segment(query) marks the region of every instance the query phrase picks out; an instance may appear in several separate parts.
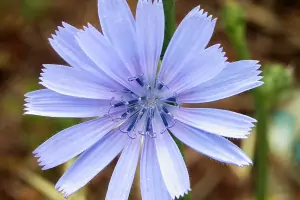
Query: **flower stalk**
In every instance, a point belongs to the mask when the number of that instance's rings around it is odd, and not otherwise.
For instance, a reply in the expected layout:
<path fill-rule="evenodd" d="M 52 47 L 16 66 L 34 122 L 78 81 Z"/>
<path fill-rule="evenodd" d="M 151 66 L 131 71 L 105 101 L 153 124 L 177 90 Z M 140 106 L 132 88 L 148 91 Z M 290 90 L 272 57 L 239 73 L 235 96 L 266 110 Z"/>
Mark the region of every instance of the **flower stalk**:
<path fill-rule="evenodd" d="M 256 132 L 257 138 L 255 150 L 254 164 L 253 171 L 255 175 L 255 194 L 257 200 L 265 200 L 267 197 L 268 164 L 268 155 L 269 151 L 267 135 L 268 127 L 267 129 L 269 108 L 266 101 L 263 90 L 257 87 L 252 93 L 254 97 L 254 101 L 255 105 L 257 122 L 256 127 Z M 250 59 L 251 57 L 247 44 L 245 34 L 245 18 L 243 9 L 239 7 L 239 5 L 233 1 L 227 1 L 223 9 L 223 14 L 222 18 L 225 28 L 226 33 L 228 36 L 239 59 Z"/>
<path fill-rule="evenodd" d="M 163 47 L 161 55 L 161 57 L 162 59 L 164 55 L 168 45 L 176 29 L 176 21 L 175 4 L 175 0 L 164 0 L 163 2 L 165 18 L 165 30 Z"/>

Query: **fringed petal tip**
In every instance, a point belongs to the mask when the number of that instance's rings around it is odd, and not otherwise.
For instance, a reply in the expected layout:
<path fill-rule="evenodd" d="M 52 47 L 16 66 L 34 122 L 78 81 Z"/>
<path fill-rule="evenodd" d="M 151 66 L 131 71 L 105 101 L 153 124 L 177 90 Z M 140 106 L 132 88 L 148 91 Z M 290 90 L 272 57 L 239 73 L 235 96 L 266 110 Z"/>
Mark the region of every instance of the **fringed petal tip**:
<path fill-rule="evenodd" d="M 249 167 L 249 166 L 253 165 L 253 163 L 251 159 L 249 157 L 246 162 L 245 160 L 243 161 L 233 163 L 231 162 L 227 162 L 216 160 L 213 158 L 209 159 L 213 162 L 226 166 L 231 166 L 233 165 L 239 168 Z"/>
<path fill-rule="evenodd" d="M 253 163 L 250 157 L 240 149 L 240 150 L 241 151 L 237 152 L 241 157 L 241 158 L 238 162 L 234 163 L 230 163 L 233 164 L 237 166 L 242 168 L 245 167 L 252 165 Z"/>
<path fill-rule="evenodd" d="M 147 3 L 158 4 L 162 4 L 163 1 L 161 0 L 139 0 L 140 3 Z"/>
<path fill-rule="evenodd" d="M 176 119 L 189 125 L 205 131 L 211 133 L 222 136 L 228 138 L 235 138 L 244 139 L 248 137 L 253 127 L 256 120 L 248 116 L 226 110 L 205 108 L 184 108 L 178 109 L 174 107 L 169 106 L 168 109 L 172 111 Z"/>
<path fill-rule="evenodd" d="M 24 95 L 25 99 L 27 99 L 34 96 L 35 91 L 30 91 L 32 92 L 29 92 L 25 94 Z"/>
<path fill-rule="evenodd" d="M 25 103 L 24 106 L 23 111 L 23 115 L 39 115 L 40 117 L 41 113 L 40 113 L 34 109 L 34 105 L 33 107 L 32 104 L 29 102 L 30 103 Z M 30 100 L 26 100 L 28 101 Z"/>
<path fill-rule="evenodd" d="M 165 132 L 166 133 L 158 135 L 155 142 L 157 154 L 157 157 L 163 179 L 166 187 L 172 199 L 174 199 L 184 195 L 190 188 L 190 184 L 188 172 L 185 163 L 179 150 L 175 142 L 169 133 Z"/>
<path fill-rule="evenodd" d="M 235 165 L 241 167 L 250 165 L 252 162 L 250 158 L 236 145 L 231 142 L 224 137 L 209 133 L 196 128 L 190 126 L 179 121 L 177 121 L 176 126 L 172 128 L 172 133 L 179 139 L 184 143 L 197 151 L 214 159 L 223 163 Z M 189 134 L 180 134 L 186 132 Z"/>
<path fill-rule="evenodd" d="M 236 165 L 238 167 L 242 168 L 247 167 L 251 165 L 253 165 L 252 159 L 251 161 L 250 159 L 246 162 L 241 163 L 237 164 L 233 164 Z M 228 163 L 231 164 L 233 163 Z"/>
<path fill-rule="evenodd" d="M 37 90 L 27 95 L 31 97 L 25 98 L 24 109 L 25 114 L 37 115 L 41 116 L 52 117 L 64 117 L 62 118 L 68 117 L 73 118 L 77 117 L 80 118 L 97 117 L 107 113 L 107 109 L 109 108 L 108 101 L 104 100 L 93 99 L 79 98 L 63 95 L 55 92 L 48 89 L 40 89 L 42 90 Z"/>
<path fill-rule="evenodd" d="M 210 102 L 230 97 L 254 88 L 261 86 L 263 83 L 261 73 L 259 61 L 255 60 L 242 60 L 234 62 L 230 63 L 227 63 L 226 67 L 216 76 L 212 79 L 187 91 L 185 91 L 179 95 L 181 102 L 188 103 L 201 103 Z"/>
<path fill-rule="evenodd" d="M 201 9 L 201 6 L 199 5 L 197 6 L 189 12 L 186 16 L 186 18 L 195 17 L 204 17 L 213 22 L 214 23 L 216 23 L 217 19 L 218 18 L 213 18 L 213 16 L 212 15 L 208 15 L 208 12 L 204 12 L 204 9 Z"/>
<path fill-rule="evenodd" d="M 181 194 L 177 194 L 171 195 L 171 197 L 173 200 L 177 199 L 182 198 L 187 195 L 188 195 L 188 194 L 191 190 L 191 188 L 188 189 Z"/>
<path fill-rule="evenodd" d="M 76 183 L 72 184 L 68 184 L 66 181 L 63 183 L 60 181 L 58 181 L 55 186 L 55 189 L 59 192 L 65 197 L 63 198 L 67 198 L 78 190 L 81 188 L 77 186 Z"/>
<path fill-rule="evenodd" d="M 178 194 L 174 196 L 172 196 L 172 199 L 178 199 L 187 195 L 188 195 L 188 193 L 193 189 L 190 188 L 186 190 L 186 192 L 185 190 L 183 194 Z"/>
<path fill-rule="evenodd" d="M 55 189 L 59 192 L 65 197 L 63 198 L 67 198 L 78 190 L 79 189 L 74 189 L 77 187 L 75 186 L 69 186 L 66 184 L 62 184 L 59 182 L 55 185 Z"/>
<path fill-rule="evenodd" d="M 69 32 L 73 33 L 77 31 L 78 29 L 75 27 L 71 25 L 66 22 L 62 21 L 61 24 L 62 25 L 57 26 L 57 29 L 55 30 L 55 34 L 51 34 L 52 39 L 54 37 L 59 37 L 60 34 L 65 34 L 63 33 Z"/>
<path fill-rule="evenodd" d="M 215 160 L 218 161 L 224 164 L 230 165 L 234 165 L 240 168 L 249 167 L 247 166 L 253 165 L 253 163 L 251 159 L 245 154 L 243 157 L 243 159 L 233 161 L 229 162 L 227 162 L 220 160 Z"/>
<path fill-rule="evenodd" d="M 42 170 L 44 171 L 49 169 L 53 167 L 47 166 L 47 162 L 46 164 L 44 160 L 42 161 L 38 161 L 38 165 L 41 169 Z M 35 156 L 36 158 L 36 155 Z M 40 160 L 40 157 L 39 158 Z"/>
<path fill-rule="evenodd" d="M 57 165 L 53 165 L 53 163 L 49 162 L 47 162 L 47 160 L 48 158 L 43 156 L 43 152 L 42 154 L 39 150 L 39 148 L 38 148 L 31 153 L 33 153 L 35 158 L 37 158 L 37 162 L 39 166 L 40 166 L 43 171 L 50 169 L 56 166 Z"/>
<path fill-rule="evenodd" d="M 55 189 L 63 195 L 65 199 L 66 198 L 67 199 L 73 192 L 72 193 L 68 191 L 68 189 L 63 186 L 60 187 L 56 186 L 55 185 Z"/>

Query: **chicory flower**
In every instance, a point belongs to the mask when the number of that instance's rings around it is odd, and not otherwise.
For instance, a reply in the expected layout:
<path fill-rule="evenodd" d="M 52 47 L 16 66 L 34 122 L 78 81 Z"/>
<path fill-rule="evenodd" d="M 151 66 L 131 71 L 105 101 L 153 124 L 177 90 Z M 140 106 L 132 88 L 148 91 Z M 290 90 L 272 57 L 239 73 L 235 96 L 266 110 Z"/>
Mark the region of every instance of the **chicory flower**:
<path fill-rule="evenodd" d="M 89 24 L 80 30 L 64 22 L 49 41 L 55 51 L 67 62 L 68 66 L 53 64 L 44 65 L 39 82 L 46 88 L 26 94 L 25 114 L 56 117 L 94 118 L 64 130 L 53 136 L 37 148 L 34 152 L 44 170 L 58 166 L 79 155 L 77 159 L 56 184 L 56 188 L 67 197 L 85 185 L 102 170 L 120 153 L 119 159 L 109 183 L 106 200 L 127 200 L 138 163 L 140 163 L 140 180 L 142 200 L 165 199 L 173 199 L 188 193 L 190 186 L 188 171 L 180 152 L 171 135 L 175 136 L 184 143 L 199 152 L 219 161 L 240 166 L 250 165 L 251 161 L 238 147 L 224 138 L 246 138 L 257 120 L 244 115 L 225 110 L 205 108 L 188 108 L 181 106 L 185 103 L 201 103 L 214 101 L 232 96 L 262 85 L 258 61 L 246 60 L 229 63 L 219 44 L 207 47 L 213 33 L 216 21 L 199 7 L 194 8 L 181 22 L 170 43 L 159 68 L 160 57 L 164 38 L 164 14 L 162 0 L 139 0 L 134 18 L 125 0 L 98 0 L 99 16 L 102 28 L 102 33 Z"/>

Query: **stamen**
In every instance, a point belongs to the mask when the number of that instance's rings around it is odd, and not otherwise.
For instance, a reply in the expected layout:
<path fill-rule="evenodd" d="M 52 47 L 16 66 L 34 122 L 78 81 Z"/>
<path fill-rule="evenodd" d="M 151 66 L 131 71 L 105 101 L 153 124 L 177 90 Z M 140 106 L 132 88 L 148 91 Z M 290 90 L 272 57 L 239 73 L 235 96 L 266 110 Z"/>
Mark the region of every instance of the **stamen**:
<path fill-rule="evenodd" d="M 136 79 L 136 80 L 138 84 L 142 86 L 143 87 L 144 86 L 144 82 L 139 78 Z"/>
<path fill-rule="evenodd" d="M 134 131 L 135 128 L 137 124 L 142 117 L 146 111 L 146 108 L 142 108 L 141 110 L 137 112 L 133 115 L 132 116 L 133 118 L 128 127 L 126 130 L 121 130 L 123 129 L 119 128 L 120 131 L 124 133 L 128 133 L 132 131 Z M 129 118 L 128 120 L 130 120 Z"/>
<path fill-rule="evenodd" d="M 139 102 L 143 101 L 147 99 L 147 96 L 142 96 L 144 97 L 139 97 L 138 100 Z"/>
<path fill-rule="evenodd" d="M 139 98 L 138 97 L 135 93 L 130 90 L 126 88 L 122 88 L 124 89 L 116 90 L 112 90 L 111 92 L 119 94 L 123 95 L 121 94 L 126 94 L 130 95 L 135 98 Z"/>
<path fill-rule="evenodd" d="M 136 122 L 139 120 L 137 120 L 139 118 L 137 118 L 134 120 L 133 120 L 129 126 L 126 131 L 127 133 L 133 130 L 136 124 Z"/>
<path fill-rule="evenodd" d="M 171 128 L 175 126 L 176 122 L 174 118 L 172 118 L 172 124 L 167 127 L 167 128 Z"/>
<path fill-rule="evenodd" d="M 176 123 L 174 116 L 173 117 L 172 113 L 169 112 L 166 107 L 162 105 L 159 109 L 159 112 L 164 125 L 165 125 L 165 128 L 160 132 L 163 133 L 168 129 L 173 127 Z M 168 120 L 166 116 L 165 117 L 166 113 L 169 117 L 171 117 L 172 124 L 169 122 L 167 122 L 171 120 Z"/>
<path fill-rule="evenodd" d="M 164 85 L 166 84 L 158 79 L 156 79 L 156 87 L 158 91 L 159 89 L 159 91 L 163 89 L 165 86 L 168 90 L 169 88 L 166 86 L 168 85 Z"/>
<path fill-rule="evenodd" d="M 128 81 L 133 81 L 135 80 L 141 87 L 145 88 L 150 91 L 151 90 L 151 86 L 149 84 L 145 84 L 145 82 L 143 78 L 144 74 L 141 74 L 141 75 L 133 77 L 128 78 Z"/>
<path fill-rule="evenodd" d="M 133 99 L 135 100 L 131 100 L 125 103 L 126 105 L 130 105 L 138 103 L 140 101 L 137 99 Z"/>
<path fill-rule="evenodd" d="M 147 84 L 146 87 L 146 88 L 149 92 L 151 90 L 151 86 Z"/>
<path fill-rule="evenodd" d="M 125 131 L 121 128 L 122 126 L 119 127 L 119 129 L 122 133 L 126 133 L 128 136 L 129 137 L 132 139 L 135 139 L 137 136 L 134 131 L 134 128 L 137 122 L 137 117 L 135 117 L 130 123 L 128 127 Z"/>
<path fill-rule="evenodd" d="M 178 94 L 176 93 L 174 93 L 173 96 L 170 97 L 164 100 L 162 100 L 166 103 L 176 106 L 178 106 L 178 108 L 180 108 L 180 104 L 178 100 Z"/>
<path fill-rule="evenodd" d="M 157 134 L 153 132 L 153 125 L 152 123 L 154 115 L 154 108 L 152 107 L 148 109 L 148 111 L 146 119 L 145 130 L 143 131 L 139 131 L 139 134 L 144 135 L 146 135 L 152 138 L 156 137 Z"/>
<path fill-rule="evenodd" d="M 113 96 L 110 101 L 110 105 L 112 106 L 114 104 L 112 103 L 115 98 Z"/>
<path fill-rule="evenodd" d="M 115 108 L 122 106 L 126 105 L 125 104 L 124 102 L 118 102 L 120 103 L 113 104 L 112 107 Z"/>
<path fill-rule="evenodd" d="M 138 76 L 128 78 L 128 81 L 134 81 L 135 80 L 141 87 L 145 87 L 143 86 L 145 85 L 143 79 L 144 74 L 141 74 Z"/>
<path fill-rule="evenodd" d="M 127 133 L 128 137 L 132 139 L 134 139 L 138 136 L 137 135 L 134 131 L 131 131 Z M 133 132 L 133 136 L 132 134 Z"/>
<path fill-rule="evenodd" d="M 177 99 L 174 95 L 173 97 L 167 98 L 166 101 L 168 102 L 172 102 L 176 103 L 177 101 Z"/>
<path fill-rule="evenodd" d="M 128 78 L 128 81 L 134 81 L 144 89 L 149 91 L 145 91 L 144 96 L 139 96 L 127 89 L 121 90 L 126 94 L 124 97 L 120 95 L 122 99 L 115 102 L 113 102 L 114 98 L 111 99 L 110 106 L 108 114 L 111 118 L 112 109 L 117 108 L 115 114 L 118 118 L 112 119 L 115 121 L 124 120 L 122 125 L 118 127 L 120 131 L 127 134 L 130 138 L 135 139 L 138 133 L 139 134 L 153 138 L 154 138 L 158 135 L 153 131 L 155 125 L 153 119 L 157 108 L 160 116 L 164 126 L 160 133 L 163 133 L 176 124 L 175 118 L 172 114 L 168 109 L 167 105 L 179 106 L 178 100 L 178 96 L 175 92 L 171 97 L 169 92 L 169 98 L 160 98 L 159 93 L 162 90 L 170 89 L 164 84 L 164 82 L 157 79 L 153 87 L 147 84 L 143 74 L 141 74 L 134 77 Z M 136 129 L 141 129 L 140 131 L 136 131 Z"/>
<path fill-rule="evenodd" d="M 166 117 L 165 117 L 163 112 L 160 112 L 160 115 L 162 119 L 165 126 L 166 127 L 168 127 L 168 123 Z"/>
<path fill-rule="evenodd" d="M 141 108 L 143 109 L 139 112 L 138 116 L 138 120 L 140 120 L 146 111 L 148 109 L 145 108 Z"/>
<path fill-rule="evenodd" d="M 112 118 L 111 111 L 114 107 L 115 108 L 120 107 L 125 105 L 125 103 L 123 102 L 119 102 L 115 104 L 113 104 L 113 100 L 116 98 L 113 97 L 110 102 L 110 107 L 107 114 L 110 118 Z"/>
<path fill-rule="evenodd" d="M 132 91 L 127 89 L 123 89 L 123 92 L 121 93 L 129 94 L 134 98 L 138 98 L 138 95 L 137 95 L 133 92 Z"/>
<path fill-rule="evenodd" d="M 121 90 L 113 90 L 110 92 L 117 93 L 123 93 L 121 94 L 126 93 L 131 93 L 131 91 L 130 90 L 126 88 L 122 88 Z"/>
<path fill-rule="evenodd" d="M 163 111 L 168 114 L 170 115 L 171 114 L 163 104 L 162 106 L 161 106 Z"/>
<path fill-rule="evenodd" d="M 148 132 L 148 134 L 147 134 L 150 138 L 154 138 L 157 137 L 157 134 L 152 131 L 153 132 Z"/>
<path fill-rule="evenodd" d="M 110 102 L 111 108 L 115 108 L 120 107 L 125 105 L 125 102 L 123 101 L 113 104 L 113 100 L 115 100 L 114 96 L 113 99 L 112 97 Z"/>
<path fill-rule="evenodd" d="M 121 119 L 125 119 L 127 117 L 128 113 L 126 112 L 121 115 Z"/>
<path fill-rule="evenodd" d="M 126 112 L 125 111 L 122 115 L 121 113 L 121 116 L 115 119 L 112 120 L 118 122 L 118 121 L 126 119 L 129 114 L 133 113 L 133 112 L 138 110 L 139 107 L 137 106 L 132 106 L 134 107 L 129 107 Z"/>
<path fill-rule="evenodd" d="M 118 102 L 114 104 L 112 103 L 114 99 L 114 96 L 111 100 L 110 105 L 111 105 L 108 111 L 108 116 L 112 118 L 111 111 L 114 107 L 115 108 L 123 106 L 129 107 L 129 108 L 136 105 L 136 104 L 142 100 L 142 98 L 130 100 L 128 101 L 123 100 L 123 98 L 122 96 L 121 99 L 123 101 Z M 115 120 L 113 121 L 118 120 L 124 118 L 122 117 L 120 118 L 113 119 Z"/>

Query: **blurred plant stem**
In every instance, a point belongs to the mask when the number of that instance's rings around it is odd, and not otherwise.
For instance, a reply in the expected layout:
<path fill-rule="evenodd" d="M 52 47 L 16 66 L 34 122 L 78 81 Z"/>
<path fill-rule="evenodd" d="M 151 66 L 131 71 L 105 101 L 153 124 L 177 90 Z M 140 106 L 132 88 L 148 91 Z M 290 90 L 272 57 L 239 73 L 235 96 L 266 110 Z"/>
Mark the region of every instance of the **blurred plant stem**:
<path fill-rule="evenodd" d="M 164 55 L 174 33 L 176 28 L 176 21 L 175 4 L 175 0 L 163 0 L 164 11 L 165 19 L 165 29 L 164 40 L 163 49 L 161 54 L 161 58 L 163 58 Z M 174 137 L 174 139 L 183 157 L 185 158 L 184 151 L 184 147 L 183 143 L 178 140 L 178 139 Z M 190 192 L 189 194 L 183 197 L 177 199 L 180 200 L 190 200 Z"/>
<path fill-rule="evenodd" d="M 18 167 L 17 166 L 16 171 L 19 177 L 42 194 L 48 199 L 51 200 L 64 200 L 63 196 L 58 193 L 54 188 L 53 184 L 51 183 L 47 180 L 34 173 L 27 169 L 23 166 L 24 167 Z"/>
<path fill-rule="evenodd" d="M 268 176 L 268 155 L 269 147 L 267 137 L 267 130 L 268 120 L 269 106 L 267 106 L 267 97 L 266 99 L 263 92 L 260 88 L 256 88 L 258 89 L 253 90 L 253 94 L 255 103 L 257 123 L 256 126 L 256 132 L 257 138 L 254 157 L 254 165 L 253 170 L 255 177 L 255 194 L 257 200 L 264 200 L 267 198 L 267 194 L 268 182 L 267 184 Z M 225 28 L 227 34 L 236 52 L 239 59 L 243 60 L 250 59 L 250 54 L 247 45 L 245 34 L 245 18 L 243 9 L 239 5 L 233 1 L 227 1 L 223 8 L 222 18 Z"/>
<path fill-rule="evenodd" d="M 163 0 L 164 11 L 165 19 L 165 29 L 164 40 L 163 49 L 161 54 L 161 58 L 163 58 L 164 55 L 170 41 L 176 28 L 176 21 L 175 4 L 175 0 Z"/>

